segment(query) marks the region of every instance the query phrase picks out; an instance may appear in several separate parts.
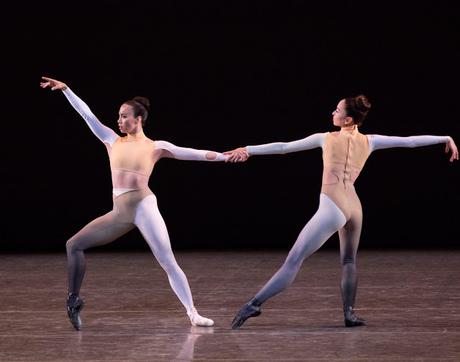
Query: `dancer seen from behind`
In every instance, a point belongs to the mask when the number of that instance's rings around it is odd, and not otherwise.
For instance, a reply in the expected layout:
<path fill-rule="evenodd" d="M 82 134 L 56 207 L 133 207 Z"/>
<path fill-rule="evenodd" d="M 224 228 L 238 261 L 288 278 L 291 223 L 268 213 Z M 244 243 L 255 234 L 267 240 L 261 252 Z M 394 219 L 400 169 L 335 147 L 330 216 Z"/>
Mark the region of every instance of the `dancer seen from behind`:
<path fill-rule="evenodd" d="M 229 156 L 229 162 L 246 161 L 250 156 L 292 153 L 321 147 L 323 159 L 322 185 L 318 209 L 300 233 L 282 266 L 252 299 L 247 302 L 236 315 L 232 322 L 232 329 L 239 329 L 247 319 L 261 314 L 261 305 L 269 299 L 287 288 L 294 280 L 304 260 L 321 247 L 334 233 L 338 231 L 340 242 L 340 258 L 342 267 L 341 290 L 345 327 L 363 326 L 366 322 L 356 315 L 354 309 L 358 283 L 356 263 L 356 259 L 362 224 L 362 209 L 354 184 L 370 154 L 376 150 L 398 147 L 418 147 L 444 143 L 446 153 L 451 152 L 450 161 L 459 160 L 459 154 L 452 137 L 426 135 L 420 136 L 400 137 L 362 134 L 359 130 L 371 106 L 365 95 L 341 99 L 333 113 L 333 125 L 341 129 L 336 132 L 317 133 L 296 141 L 285 143 L 281 142 L 242 147 L 223 153 Z"/>

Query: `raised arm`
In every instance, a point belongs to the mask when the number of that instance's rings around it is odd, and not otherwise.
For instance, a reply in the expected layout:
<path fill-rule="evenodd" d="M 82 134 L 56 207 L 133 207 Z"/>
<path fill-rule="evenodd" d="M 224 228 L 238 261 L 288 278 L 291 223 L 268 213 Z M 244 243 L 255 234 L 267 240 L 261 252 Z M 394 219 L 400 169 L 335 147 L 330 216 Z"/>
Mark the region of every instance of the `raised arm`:
<path fill-rule="evenodd" d="M 57 80 L 46 77 L 41 77 L 44 81 L 39 85 L 43 88 L 49 87 L 53 90 L 61 90 L 64 94 L 69 102 L 77 112 L 81 115 L 93 133 L 104 143 L 112 145 L 119 136 L 111 129 L 102 124 L 92 112 L 88 106 L 76 95 L 72 91 L 66 84 Z"/>
<path fill-rule="evenodd" d="M 221 153 L 212 151 L 204 150 L 199 150 L 191 148 L 178 147 L 171 143 L 166 141 L 155 141 L 156 148 L 163 150 L 162 157 L 179 159 L 180 160 L 208 161 L 227 161 L 228 156 L 226 156 Z"/>
<path fill-rule="evenodd" d="M 403 137 L 376 135 L 367 135 L 371 152 L 380 149 L 399 147 L 407 147 L 412 148 L 444 143 L 446 144 L 445 151 L 446 153 L 453 152 L 450 158 L 450 162 L 459 159 L 459 154 L 455 143 L 450 136 L 434 136 L 428 135 Z"/>
<path fill-rule="evenodd" d="M 290 142 L 278 142 L 265 144 L 254 146 L 248 146 L 235 149 L 224 153 L 225 155 L 229 155 L 229 161 L 233 162 L 244 161 L 250 156 L 257 155 L 283 154 L 302 151 L 320 147 L 322 147 L 326 133 L 317 133 L 302 139 Z"/>

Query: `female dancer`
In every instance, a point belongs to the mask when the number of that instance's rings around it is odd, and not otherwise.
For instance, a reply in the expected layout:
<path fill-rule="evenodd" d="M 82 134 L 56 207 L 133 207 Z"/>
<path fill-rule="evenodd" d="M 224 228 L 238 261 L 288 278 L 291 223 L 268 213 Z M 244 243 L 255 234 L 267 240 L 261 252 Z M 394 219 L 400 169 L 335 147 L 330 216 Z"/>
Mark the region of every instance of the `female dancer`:
<path fill-rule="evenodd" d="M 109 155 L 113 187 L 113 210 L 89 223 L 66 242 L 68 262 L 68 287 L 67 310 L 70 321 L 76 330 L 80 330 L 82 325 L 80 315 L 84 303 L 79 294 L 85 271 L 84 249 L 110 243 L 135 227 L 139 229 L 159 263 L 166 272 L 171 286 L 186 310 L 193 326 L 211 326 L 215 323 L 210 319 L 200 316 L 194 306 L 191 291 L 186 276 L 177 263 L 172 251 L 166 226 L 158 209 L 156 198 L 148 186 L 149 177 L 157 161 L 164 157 L 185 160 L 210 161 L 225 161 L 228 156 L 215 152 L 178 147 L 166 141 L 153 141 L 145 136 L 143 129 L 149 110 L 149 102 L 147 98 L 137 97 L 122 104 L 119 111 L 118 125 L 121 133 L 126 133 L 125 137 L 120 137 L 111 129 L 103 125 L 80 98 L 75 95 L 65 83 L 46 77 L 42 77 L 41 87 L 62 91 L 70 103 L 83 118 L 91 130 L 105 145 Z"/>
<path fill-rule="evenodd" d="M 362 224 L 362 211 L 360 202 L 353 185 L 371 152 L 380 149 L 395 147 L 417 147 L 439 143 L 446 143 L 445 152 L 452 151 L 451 162 L 459 159 L 459 153 L 453 139 L 447 136 L 427 136 L 395 137 L 361 134 L 358 130 L 370 108 L 370 104 L 365 96 L 361 95 L 356 97 L 346 98 L 339 102 L 333 114 L 333 125 L 341 128 L 339 132 L 313 134 L 303 139 L 287 143 L 273 143 L 256 146 L 248 146 L 223 153 L 230 156 L 229 162 L 244 161 L 251 155 L 284 154 L 322 147 L 324 165 L 319 207 L 317 211 L 301 232 L 282 266 L 256 295 L 238 312 L 232 323 L 233 330 L 239 328 L 247 319 L 261 314 L 261 304 L 286 288 L 292 283 L 304 260 L 317 250 L 337 231 L 339 232 L 342 271 L 341 288 L 345 327 L 362 326 L 366 321 L 357 317 L 353 311 L 357 287 L 356 257 Z"/>

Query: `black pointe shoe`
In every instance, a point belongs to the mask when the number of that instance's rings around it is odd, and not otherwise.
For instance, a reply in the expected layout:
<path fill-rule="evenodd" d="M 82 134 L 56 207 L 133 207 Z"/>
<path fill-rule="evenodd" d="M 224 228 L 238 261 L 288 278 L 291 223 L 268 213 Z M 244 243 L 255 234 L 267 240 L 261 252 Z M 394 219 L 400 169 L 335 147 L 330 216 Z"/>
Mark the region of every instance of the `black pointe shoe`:
<path fill-rule="evenodd" d="M 78 296 L 74 294 L 69 294 L 68 298 L 67 299 L 67 313 L 70 321 L 74 328 L 78 331 L 80 330 L 82 325 L 80 315 L 80 313 L 84 306 L 84 300 L 82 299 Z"/>
<path fill-rule="evenodd" d="M 253 299 L 243 306 L 233 320 L 231 325 L 232 329 L 239 329 L 249 317 L 256 317 L 260 315 L 261 313 L 260 303 L 256 301 L 254 303 L 254 299 Z"/>
<path fill-rule="evenodd" d="M 348 307 L 344 312 L 344 322 L 346 327 L 353 327 L 366 325 L 365 320 L 360 318 L 356 316 L 352 307 Z"/>

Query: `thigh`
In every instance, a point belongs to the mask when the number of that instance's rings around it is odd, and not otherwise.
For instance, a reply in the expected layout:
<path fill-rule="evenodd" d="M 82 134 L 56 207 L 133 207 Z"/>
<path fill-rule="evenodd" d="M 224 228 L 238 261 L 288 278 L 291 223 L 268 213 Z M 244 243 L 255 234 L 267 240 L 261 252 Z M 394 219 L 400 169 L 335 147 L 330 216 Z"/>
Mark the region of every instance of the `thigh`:
<path fill-rule="evenodd" d="M 343 228 L 339 229 L 340 249 L 340 255 L 341 263 L 344 264 L 348 262 L 355 262 L 357 252 L 359 244 L 362 226 L 362 212 L 360 204 L 359 207 L 354 207 L 350 218 Z"/>
<path fill-rule="evenodd" d="M 302 260 L 310 255 L 318 249 L 338 230 L 343 227 L 346 221 L 345 216 L 339 207 L 325 194 L 321 194 L 319 207 L 317 211 L 302 230 L 298 238 L 288 256 L 296 260 L 300 259 Z"/>
<path fill-rule="evenodd" d="M 74 248 L 82 250 L 92 247 L 108 244 L 129 231 L 135 227 L 132 223 L 121 222 L 117 216 L 117 214 L 112 211 L 95 219 L 86 225 L 69 240 L 70 245 Z"/>
<path fill-rule="evenodd" d="M 161 262 L 161 258 L 173 256 L 167 228 L 158 208 L 155 195 L 151 194 L 140 201 L 136 208 L 134 220 L 134 224 L 138 227 L 141 233 L 146 240 L 157 259 Z"/>

